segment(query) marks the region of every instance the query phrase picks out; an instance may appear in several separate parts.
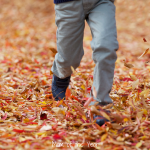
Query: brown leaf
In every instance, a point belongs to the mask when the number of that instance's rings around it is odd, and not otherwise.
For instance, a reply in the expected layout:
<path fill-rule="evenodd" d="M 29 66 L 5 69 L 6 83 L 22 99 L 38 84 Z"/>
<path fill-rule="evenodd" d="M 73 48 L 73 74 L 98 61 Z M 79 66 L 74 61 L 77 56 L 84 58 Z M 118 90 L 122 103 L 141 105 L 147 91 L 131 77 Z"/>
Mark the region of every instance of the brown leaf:
<path fill-rule="evenodd" d="M 144 40 L 142 41 L 147 42 L 145 38 L 142 39 Z"/>
<path fill-rule="evenodd" d="M 142 56 L 146 55 L 149 50 L 149 48 L 145 50 L 142 55 L 137 58 L 139 58 L 144 57 Z"/>
<path fill-rule="evenodd" d="M 28 92 L 29 90 L 29 88 L 25 87 L 24 87 L 20 93 L 20 94 L 24 94 Z"/>
<path fill-rule="evenodd" d="M 125 62 L 125 61 L 124 59 L 124 66 L 128 68 L 133 68 L 135 66 L 133 65 Z"/>
<path fill-rule="evenodd" d="M 126 118 L 128 117 L 123 116 L 118 113 L 114 112 L 115 113 L 111 113 L 111 116 L 113 120 L 117 123 L 122 123 L 125 117 Z"/>
<path fill-rule="evenodd" d="M 54 48 L 49 48 L 49 50 L 53 52 L 55 55 L 57 52 L 58 51 Z"/>
<path fill-rule="evenodd" d="M 71 67 L 72 73 L 76 72 L 75 71 L 74 67 L 72 65 Z"/>
<path fill-rule="evenodd" d="M 42 113 L 40 116 L 40 120 L 44 120 L 47 119 L 47 114 L 46 113 Z"/>

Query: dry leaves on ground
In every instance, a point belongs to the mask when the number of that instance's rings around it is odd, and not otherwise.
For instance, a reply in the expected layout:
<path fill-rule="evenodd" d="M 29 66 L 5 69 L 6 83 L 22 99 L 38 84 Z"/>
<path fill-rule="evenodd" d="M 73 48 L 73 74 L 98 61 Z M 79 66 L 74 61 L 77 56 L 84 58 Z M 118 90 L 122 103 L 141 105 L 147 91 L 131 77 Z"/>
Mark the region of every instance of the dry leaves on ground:
<path fill-rule="evenodd" d="M 28 0 L 24 1 L 16 0 L 12 1 L 0 0 L 0 53 L 0 123 L 0 149 L 10 150 L 39 149 L 89 149 L 122 150 L 139 149 L 146 150 L 150 149 L 149 141 L 150 133 L 150 81 L 149 74 L 150 70 L 149 63 L 149 59 L 150 55 L 149 48 L 150 35 L 148 35 L 150 26 L 149 5 L 150 0 L 141 1 L 117 0 L 116 5 L 116 13 L 118 36 L 120 47 L 117 53 L 118 57 L 116 64 L 115 74 L 113 87 L 110 95 L 113 100 L 115 105 L 110 109 L 111 113 L 110 117 L 101 107 L 101 114 L 110 120 L 114 120 L 114 123 L 107 123 L 101 127 L 96 124 L 94 120 L 90 120 L 90 115 L 98 112 L 96 106 L 88 107 L 88 103 L 84 106 L 90 92 L 93 80 L 93 76 L 94 64 L 91 57 L 92 53 L 90 46 L 91 36 L 87 26 L 85 30 L 84 45 L 85 53 L 80 66 L 77 70 L 71 68 L 73 72 L 70 87 L 67 91 L 67 99 L 63 101 L 55 102 L 52 96 L 51 90 L 52 74 L 50 70 L 56 53 L 56 29 L 54 15 L 53 2 L 48 0 Z M 64 105 L 64 109 L 57 106 Z"/>

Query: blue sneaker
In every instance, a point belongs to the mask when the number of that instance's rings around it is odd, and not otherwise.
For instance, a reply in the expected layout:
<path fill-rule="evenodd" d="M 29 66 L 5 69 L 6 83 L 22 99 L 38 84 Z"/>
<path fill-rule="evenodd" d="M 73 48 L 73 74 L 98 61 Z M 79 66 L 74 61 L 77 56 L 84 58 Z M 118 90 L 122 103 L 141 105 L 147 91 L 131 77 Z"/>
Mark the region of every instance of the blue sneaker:
<path fill-rule="evenodd" d="M 100 126 L 101 126 L 107 122 L 109 122 L 111 121 L 102 116 L 98 115 L 94 115 L 93 118 L 95 121 L 96 119 L 96 123 Z M 108 114 L 111 112 L 109 111 L 104 112 Z"/>
<path fill-rule="evenodd" d="M 100 126 L 101 126 L 107 122 L 113 122 L 100 115 L 95 115 L 94 113 L 93 119 L 97 121 L 95 122 Z M 96 105 L 105 106 L 109 104 L 111 103 L 104 102 L 100 102 Z M 108 116 L 110 112 L 109 110 L 104 110 L 104 111 Z M 92 102 L 88 105 L 94 105 L 95 102 L 96 104 L 96 101 Z M 100 109 L 99 111 L 101 111 Z"/>
<path fill-rule="evenodd" d="M 71 76 L 67 77 L 68 78 L 61 79 L 56 76 L 53 74 L 52 85 L 52 92 L 53 96 L 56 101 L 60 100 L 65 99 L 65 96 L 66 90 L 69 84 Z"/>
<path fill-rule="evenodd" d="M 108 122 L 110 121 L 105 118 L 104 117 L 95 115 L 93 118 L 95 120 L 96 118 L 96 123 L 100 126 L 104 125 L 106 123 L 104 122 Z"/>

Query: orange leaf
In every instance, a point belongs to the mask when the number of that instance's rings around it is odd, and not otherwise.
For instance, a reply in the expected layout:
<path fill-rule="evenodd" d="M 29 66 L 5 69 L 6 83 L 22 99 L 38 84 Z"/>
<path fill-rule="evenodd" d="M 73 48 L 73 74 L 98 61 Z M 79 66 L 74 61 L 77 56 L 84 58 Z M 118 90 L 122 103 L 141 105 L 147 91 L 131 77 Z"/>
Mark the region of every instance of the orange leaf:
<path fill-rule="evenodd" d="M 68 99 L 71 95 L 71 91 L 68 87 L 66 91 L 66 99 Z"/>
<path fill-rule="evenodd" d="M 96 99 L 97 96 L 97 92 L 94 86 L 93 87 L 93 94 Z"/>
<path fill-rule="evenodd" d="M 107 133 L 105 134 L 103 134 L 101 138 L 101 141 L 104 141 L 107 137 Z"/>

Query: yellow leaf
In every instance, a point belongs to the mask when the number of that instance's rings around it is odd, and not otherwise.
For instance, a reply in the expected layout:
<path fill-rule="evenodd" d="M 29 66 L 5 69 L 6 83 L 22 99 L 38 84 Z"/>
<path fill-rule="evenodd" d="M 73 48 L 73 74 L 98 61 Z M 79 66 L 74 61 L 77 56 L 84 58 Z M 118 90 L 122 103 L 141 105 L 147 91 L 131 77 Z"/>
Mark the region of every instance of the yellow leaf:
<path fill-rule="evenodd" d="M 22 120 L 24 121 L 22 122 L 26 123 L 30 121 L 28 118 L 26 118 Z"/>
<path fill-rule="evenodd" d="M 148 138 L 147 136 L 142 136 L 141 139 L 144 140 Z"/>
<path fill-rule="evenodd" d="M 129 74 L 129 75 L 131 79 L 132 80 L 136 81 L 137 79 L 135 75 Z"/>
<path fill-rule="evenodd" d="M 85 86 L 83 85 L 80 87 L 84 90 L 85 90 Z"/>
<path fill-rule="evenodd" d="M 146 109 L 144 109 L 142 110 L 145 115 L 149 114 L 148 113 Z"/>
<path fill-rule="evenodd" d="M 103 141 L 107 138 L 107 134 L 103 134 L 101 138 L 101 141 Z"/>
<path fill-rule="evenodd" d="M 46 105 L 47 104 L 44 100 L 43 102 L 39 102 Z"/>
<path fill-rule="evenodd" d="M 86 120 L 86 116 L 83 115 L 82 118 L 84 120 Z"/>
<path fill-rule="evenodd" d="M 138 148 L 142 146 L 142 141 L 141 141 L 136 144 L 136 148 Z"/>
<path fill-rule="evenodd" d="M 83 124 L 83 122 L 79 119 L 77 119 L 77 122 L 81 124 Z"/>
<path fill-rule="evenodd" d="M 36 133 L 36 135 L 41 136 L 46 136 L 46 132 L 40 132 Z"/>
<path fill-rule="evenodd" d="M 140 93 L 140 96 L 144 96 L 144 98 L 148 98 L 147 97 L 149 93 L 149 89 L 147 89 L 143 91 Z"/>
<path fill-rule="evenodd" d="M 114 130 L 110 129 L 109 131 L 113 133 L 115 135 L 117 135 L 117 130 Z M 118 123 L 118 125 L 119 125 L 119 124 Z M 119 127 L 119 129 L 120 129 L 120 128 Z"/>
<path fill-rule="evenodd" d="M 125 122 L 129 121 L 128 118 L 124 118 L 123 122 L 124 121 Z"/>

